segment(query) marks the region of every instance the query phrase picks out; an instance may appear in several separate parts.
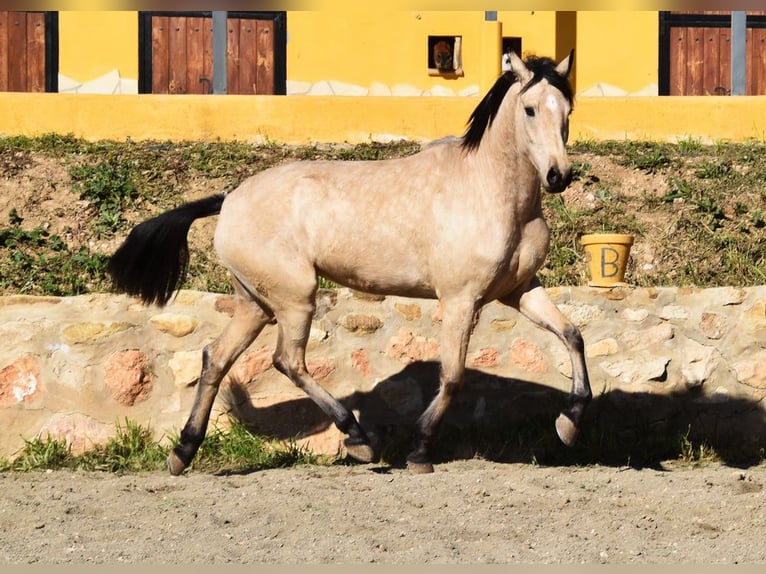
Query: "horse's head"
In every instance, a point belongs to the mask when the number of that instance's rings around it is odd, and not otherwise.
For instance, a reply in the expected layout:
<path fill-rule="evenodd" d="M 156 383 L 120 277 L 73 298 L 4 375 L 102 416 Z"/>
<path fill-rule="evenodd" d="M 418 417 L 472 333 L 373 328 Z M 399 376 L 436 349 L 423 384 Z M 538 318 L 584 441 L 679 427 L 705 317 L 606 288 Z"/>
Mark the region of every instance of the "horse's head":
<path fill-rule="evenodd" d="M 566 150 L 569 126 L 569 116 L 572 110 L 573 99 L 571 87 L 568 81 L 573 62 L 573 51 L 558 64 L 547 58 L 535 58 L 527 59 L 526 63 L 514 53 L 510 51 L 510 62 L 511 70 L 520 82 L 521 88 L 514 113 L 519 149 L 526 149 L 528 158 L 536 169 L 543 186 L 547 191 L 555 193 L 563 191 L 571 181 L 571 165 Z"/>
<path fill-rule="evenodd" d="M 441 72 L 453 72 L 453 50 L 449 43 L 445 41 L 440 41 L 434 45 L 433 52 L 434 63 L 436 68 Z"/>

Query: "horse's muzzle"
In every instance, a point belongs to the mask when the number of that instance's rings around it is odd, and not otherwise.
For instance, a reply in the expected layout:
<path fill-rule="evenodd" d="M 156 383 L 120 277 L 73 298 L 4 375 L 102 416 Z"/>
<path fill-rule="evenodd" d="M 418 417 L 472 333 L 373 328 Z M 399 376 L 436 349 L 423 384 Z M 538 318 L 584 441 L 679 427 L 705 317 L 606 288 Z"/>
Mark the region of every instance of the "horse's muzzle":
<path fill-rule="evenodd" d="M 568 169 L 565 174 L 562 174 L 560 170 L 555 167 L 551 167 L 546 176 L 546 180 L 544 186 L 547 191 L 553 193 L 559 193 L 564 191 L 568 186 L 571 183 L 572 177 L 571 169 Z"/>

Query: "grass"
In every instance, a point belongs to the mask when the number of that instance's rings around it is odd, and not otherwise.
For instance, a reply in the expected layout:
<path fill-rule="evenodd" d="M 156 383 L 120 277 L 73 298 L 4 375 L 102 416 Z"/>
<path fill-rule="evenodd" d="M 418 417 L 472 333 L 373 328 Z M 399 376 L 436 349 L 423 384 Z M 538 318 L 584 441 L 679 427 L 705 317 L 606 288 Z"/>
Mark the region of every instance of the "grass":
<path fill-rule="evenodd" d="M 77 295 L 92 292 L 108 290 L 109 285 L 105 270 L 107 255 L 91 251 L 87 246 L 69 246 L 60 235 L 51 233 L 44 228 L 39 226 L 26 230 L 22 225 L 23 220 L 14 209 L 10 211 L 8 225 L 0 227 L 0 292 L 8 294 L 27 294 L 61 296 Z"/>
<path fill-rule="evenodd" d="M 544 286 L 583 285 L 587 278 L 579 236 L 596 231 L 632 232 L 637 238 L 634 253 L 643 248 L 648 261 L 631 260 L 625 280 L 637 286 L 675 285 L 681 287 L 745 286 L 763 284 L 766 265 L 766 142 L 704 144 L 689 137 L 676 143 L 633 141 L 578 141 L 569 146 L 576 184 L 593 200 L 588 203 L 545 194 L 543 208 L 552 231 L 550 253 L 540 275 Z M 0 224 L 0 294 L 67 295 L 109 291 L 110 285 L 104 271 L 109 251 L 100 246 L 107 240 L 113 246 L 137 223 L 201 193 L 232 190 L 246 178 L 266 168 L 289 161 L 322 159 L 375 160 L 406 156 L 420 149 L 418 143 L 403 141 L 383 144 L 282 146 L 271 143 L 256 146 L 239 142 L 90 142 L 69 136 L 51 134 L 33 138 L 22 137 L 0 138 L 0 176 L 22 180 L 37 156 L 48 158 L 59 170 L 48 185 L 69 190 L 73 199 L 87 202 L 83 231 L 77 235 L 65 236 L 26 222 L 36 205 L 14 204 L 7 225 Z M 216 261 L 207 239 L 202 246 L 192 243 L 190 269 L 185 288 L 230 293 L 228 273 Z M 609 177 L 597 167 L 597 159 L 634 172 L 636 178 Z M 321 288 L 334 286 L 320 277 Z"/>
<path fill-rule="evenodd" d="M 164 440 L 155 441 L 151 429 L 126 419 L 124 425 L 118 423 L 113 438 L 80 454 L 73 454 L 65 441 L 47 436 L 25 441 L 25 446 L 13 460 L 0 459 L 0 471 L 26 472 L 44 470 L 79 470 L 97 472 L 130 473 L 166 470 L 166 457 L 178 439 L 177 435 Z M 295 440 L 283 442 L 252 434 L 236 421 L 232 421 L 229 429 L 216 428 L 209 432 L 190 469 L 205 472 L 220 473 L 259 469 L 280 468 L 304 464 L 320 465 L 334 462 L 333 458 L 316 454 L 298 445 Z"/>
<path fill-rule="evenodd" d="M 542 417 L 507 426 L 461 428 L 445 425 L 434 444 L 434 461 L 440 461 L 469 456 L 498 461 L 545 465 L 569 465 L 598 464 L 639 467 L 654 466 L 665 460 L 675 460 L 682 464 L 693 465 L 722 461 L 714 446 L 691 437 L 691 427 L 684 433 L 659 433 L 638 429 L 629 437 L 622 437 L 596 424 L 589 427 L 574 447 L 564 447 L 556 437 L 550 419 Z M 154 441 L 151 429 L 126 419 L 124 424 L 117 424 L 113 438 L 80 454 L 73 454 L 65 441 L 49 437 L 27 440 L 23 449 L 13 460 L 0 459 L 0 472 L 26 472 L 50 470 L 73 470 L 93 472 L 130 473 L 166 471 L 166 459 L 171 447 L 179 440 L 177 436 Z M 348 463 L 336 457 L 314 453 L 298 445 L 295 440 L 279 441 L 250 433 L 242 424 L 232 420 L 228 428 L 216 428 L 209 433 L 187 472 L 222 474 L 307 465 L 329 466 Z M 403 426 L 391 435 L 381 455 L 381 464 L 403 467 L 417 429 Z M 759 461 L 766 460 L 762 450 Z"/>

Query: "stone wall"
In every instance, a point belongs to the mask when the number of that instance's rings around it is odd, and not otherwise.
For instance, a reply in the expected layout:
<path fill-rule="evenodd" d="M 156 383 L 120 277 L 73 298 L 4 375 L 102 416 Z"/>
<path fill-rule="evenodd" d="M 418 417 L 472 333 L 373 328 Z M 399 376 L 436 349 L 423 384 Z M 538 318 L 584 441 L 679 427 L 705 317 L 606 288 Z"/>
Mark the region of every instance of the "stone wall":
<path fill-rule="evenodd" d="M 129 420 L 152 428 L 158 438 L 178 433 L 189 415 L 203 347 L 220 333 L 230 316 L 230 296 L 183 291 L 166 308 L 146 307 L 125 296 L 91 295 L 64 298 L 13 296 L 0 299 L 0 417 L 0 456 L 12 458 L 24 445 L 25 439 L 48 435 L 67 440 L 75 453 L 113 436 L 117 425 Z M 548 290 L 558 307 L 582 329 L 595 399 L 588 420 L 609 415 L 623 431 L 639 425 L 643 432 L 670 432 L 692 425 L 708 441 L 732 440 L 766 447 L 766 287 L 709 289 L 568 287 Z M 308 368 L 319 382 L 357 412 L 363 425 L 380 439 L 390 428 L 413 423 L 435 393 L 439 350 L 439 307 L 435 301 L 390 297 L 374 299 L 343 289 L 321 291 L 308 349 Z M 569 390 L 571 370 L 565 349 L 555 336 L 534 326 L 511 309 L 494 302 L 483 308 L 469 348 L 466 385 L 449 416 L 449 424 L 480 425 L 519 420 L 537 413 L 551 415 L 551 425 Z M 225 422 L 231 413 L 256 431 L 284 438 L 301 437 L 299 442 L 318 452 L 340 453 L 342 437 L 315 406 L 270 364 L 277 327 L 271 324 L 232 368 L 220 390 L 212 421 Z"/>

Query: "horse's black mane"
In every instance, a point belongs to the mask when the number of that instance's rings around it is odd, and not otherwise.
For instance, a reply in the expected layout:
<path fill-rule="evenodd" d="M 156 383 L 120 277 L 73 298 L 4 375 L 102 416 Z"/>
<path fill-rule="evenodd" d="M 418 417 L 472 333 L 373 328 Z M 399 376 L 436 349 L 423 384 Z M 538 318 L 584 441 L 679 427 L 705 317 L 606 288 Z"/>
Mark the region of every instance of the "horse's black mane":
<path fill-rule="evenodd" d="M 462 147 L 468 151 L 475 150 L 479 145 L 487 129 L 492 123 L 507 92 L 513 84 L 520 79 L 511 71 L 506 71 L 497 80 L 474 110 L 468 121 L 468 127 L 462 139 Z M 522 89 L 522 93 L 537 83 L 544 79 L 557 89 L 573 104 L 573 92 L 568 80 L 556 72 L 556 62 L 550 58 L 544 57 L 529 56 L 525 61 L 525 66 L 533 73 L 533 77 Z"/>

